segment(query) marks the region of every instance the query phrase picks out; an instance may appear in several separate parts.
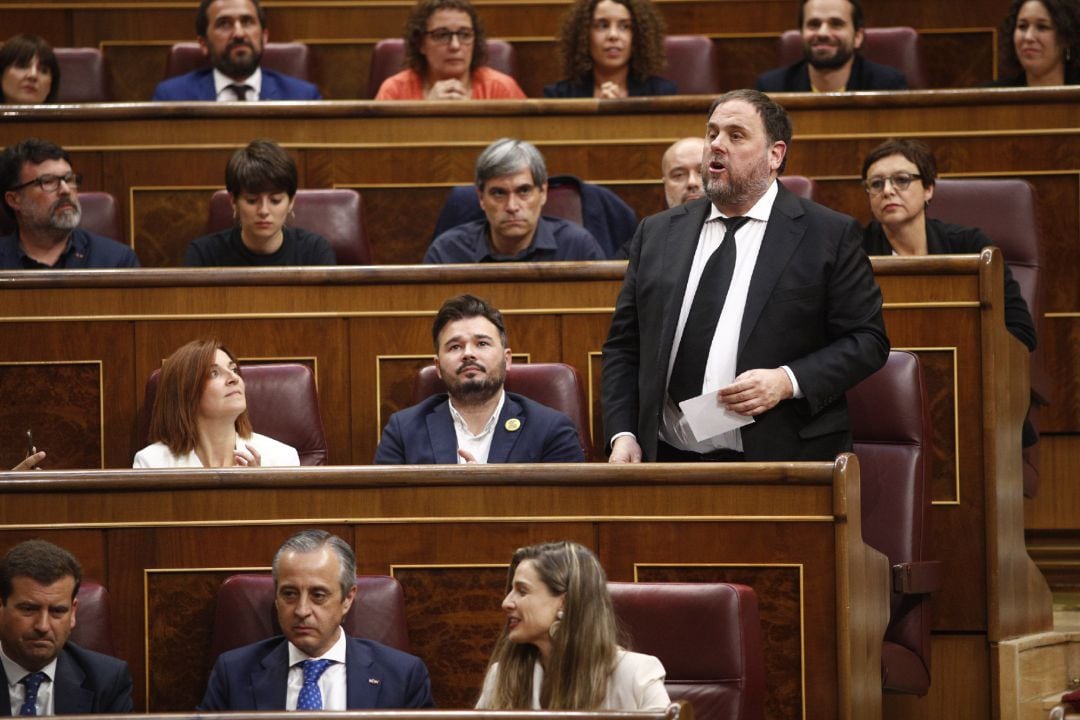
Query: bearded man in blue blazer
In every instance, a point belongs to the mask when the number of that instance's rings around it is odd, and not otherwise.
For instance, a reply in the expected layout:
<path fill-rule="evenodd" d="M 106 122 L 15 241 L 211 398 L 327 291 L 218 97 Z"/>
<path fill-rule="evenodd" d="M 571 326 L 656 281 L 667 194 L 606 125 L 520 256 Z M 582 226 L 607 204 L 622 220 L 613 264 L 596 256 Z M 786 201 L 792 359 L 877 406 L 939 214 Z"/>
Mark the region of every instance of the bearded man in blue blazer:
<path fill-rule="evenodd" d="M 284 634 L 225 652 L 216 661 L 199 711 L 339 710 L 433 708 L 428 670 L 420 658 L 373 641 L 346 636 L 341 624 L 356 595 L 356 560 L 352 547 L 341 538 L 322 530 L 308 529 L 295 534 L 282 543 L 272 563 L 277 618 Z"/>
<path fill-rule="evenodd" d="M 792 194 L 776 180 L 785 165 L 793 128 L 785 110 L 761 91 L 736 89 L 717 98 L 709 109 L 702 163 L 706 196 L 644 219 L 631 242 L 629 263 L 603 352 L 602 396 L 605 432 L 610 444 L 612 462 L 728 460 L 767 461 L 831 460 L 852 445 L 844 392 L 882 366 L 888 357 L 889 344 L 882 318 L 882 297 L 861 244 L 861 228 L 854 219 Z M 720 413 L 729 413 L 728 422 L 718 422 Z"/>
<path fill-rule="evenodd" d="M 316 86 L 306 81 L 260 67 L 263 51 L 269 36 L 264 12 L 258 0 L 201 0 L 196 19 L 196 34 L 204 56 L 208 57 L 212 67 L 198 70 L 164 80 L 156 87 L 152 99 L 156 101 L 239 101 L 268 100 L 320 100 L 321 96 Z"/>
<path fill-rule="evenodd" d="M 534 462 L 584 462 L 584 453 L 574 423 L 565 414 L 520 395 L 504 391 L 506 372 L 512 361 L 502 314 L 481 299 L 469 294 L 446 300 L 436 317 L 432 330 L 437 371 L 449 392 L 431 396 L 418 404 L 394 414 L 385 427 L 375 457 L 375 464 L 527 463 Z"/>

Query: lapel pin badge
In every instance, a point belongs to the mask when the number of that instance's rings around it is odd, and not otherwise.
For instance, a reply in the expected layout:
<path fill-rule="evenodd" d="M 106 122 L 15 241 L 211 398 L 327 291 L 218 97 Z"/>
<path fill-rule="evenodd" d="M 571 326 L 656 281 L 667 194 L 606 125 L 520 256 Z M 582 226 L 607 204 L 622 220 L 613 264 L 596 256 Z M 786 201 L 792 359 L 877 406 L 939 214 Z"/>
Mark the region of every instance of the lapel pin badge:
<path fill-rule="evenodd" d="M 368 679 L 369 684 L 377 686 L 381 684 L 381 681 L 378 679 L 373 677 Z"/>
<path fill-rule="evenodd" d="M 510 432 L 515 432 L 520 429 L 522 423 L 519 419 L 515 418 L 510 418 L 505 423 L 505 429 Z"/>

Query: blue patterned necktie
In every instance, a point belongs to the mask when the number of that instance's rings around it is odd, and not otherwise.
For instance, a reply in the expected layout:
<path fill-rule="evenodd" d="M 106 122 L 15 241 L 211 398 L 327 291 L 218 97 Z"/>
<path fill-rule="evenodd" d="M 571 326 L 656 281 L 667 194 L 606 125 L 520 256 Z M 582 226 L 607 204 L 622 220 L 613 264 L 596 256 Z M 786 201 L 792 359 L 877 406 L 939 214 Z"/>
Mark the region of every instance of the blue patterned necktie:
<path fill-rule="evenodd" d="M 36 716 L 37 712 L 36 705 L 39 688 L 42 682 L 47 679 L 47 675 L 43 672 L 39 671 L 27 675 L 19 682 L 25 686 L 24 701 L 18 713 L 22 716 Z"/>
<path fill-rule="evenodd" d="M 318 660 L 307 660 L 300 663 L 303 673 L 303 684 L 297 700 L 297 710 L 323 710 L 323 702 L 318 683 L 319 678 L 330 664 L 330 660 L 320 659 Z"/>

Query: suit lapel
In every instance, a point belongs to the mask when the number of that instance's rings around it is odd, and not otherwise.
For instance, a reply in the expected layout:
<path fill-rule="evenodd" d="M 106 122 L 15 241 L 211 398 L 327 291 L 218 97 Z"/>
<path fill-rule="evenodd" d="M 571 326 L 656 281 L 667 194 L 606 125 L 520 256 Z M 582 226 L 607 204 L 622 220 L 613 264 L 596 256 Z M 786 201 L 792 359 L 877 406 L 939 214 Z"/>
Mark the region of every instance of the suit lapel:
<path fill-rule="evenodd" d="M 346 660 L 347 708 L 351 710 L 364 709 L 370 709 L 379 707 L 379 696 L 383 679 L 377 675 L 373 666 L 373 659 L 368 649 L 361 643 L 352 638 L 346 638 Z"/>
<path fill-rule="evenodd" d="M 518 439 L 524 431 L 523 407 L 507 394 L 501 412 L 494 429 L 492 442 L 488 457 L 488 464 L 510 462 L 509 458 Z M 512 432 L 506 429 L 507 421 L 512 418 L 517 418 L 520 422 L 518 429 Z"/>
<path fill-rule="evenodd" d="M 199 92 L 198 90 L 199 99 L 210 101 L 215 101 L 217 97 L 212 70 L 207 72 L 198 78 Z"/>
<path fill-rule="evenodd" d="M 262 668 L 252 673 L 251 678 L 251 684 L 256 710 L 285 710 L 289 665 L 288 644 L 285 639 L 278 646 L 264 657 L 261 663 Z"/>
<path fill-rule="evenodd" d="M 7 717 L 12 715 L 10 703 L 10 695 L 8 691 L 8 679 L 6 675 L 6 672 L 2 664 L 0 664 L 0 678 L 3 682 L 3 692 L 0 692 L 0 716 Z"/>
<path fill-rule="evenodd" d="M 441 464 L 454 464 L 458 463 L 457 446 L 457 438 L 452 417 L 450 413 L 448 397 L 442 402 L 436 405 L 426 418 L 426 422 L 434 463 Z"/>
<path fill-rule="evenodd" d="M 279 89 L 274 77 L 268 74 L 265 68 L 262 71 L 262 77 L 259 100 L 275 100 L 280 99 L 280 94 Z"/>
<path fill-rule="evenodd" d="M 62 651 L 58 656 L 54 686 L 54 713 L 59 714 L 87 714 L 93 710 L 93 692 L 82 686 L 85 679 L 85 672 L 73 662 L 66 652 Z"/>
<path fill-rule="evenodd" d="M 672 214 L 669 220 L 669 227 L 665 235 L 668 239 L 663 250 L 664 267 L 661 274 L 671 282 L 671 288 L 663 294 L 666 298 L 663 316 L 662 336 L 658 348 L 657 369 L 666 376 L 670 362 L 670 356 L 690 270 L 703 225 L 712 207 L 709 201 L 703 200 L 682 206 L 686 212 Z M 664 391 L 667 386 L 661 382 Z"/>
<path fill-rule="evenodd" d="M 737 358 L 741 353 L 788 262 L 801 241 L 807 228 L 795 219 L 804 214 L 796 196 L 785 189 L 781 183 L 778 189 L 750 282 L 740 332 Z"/>

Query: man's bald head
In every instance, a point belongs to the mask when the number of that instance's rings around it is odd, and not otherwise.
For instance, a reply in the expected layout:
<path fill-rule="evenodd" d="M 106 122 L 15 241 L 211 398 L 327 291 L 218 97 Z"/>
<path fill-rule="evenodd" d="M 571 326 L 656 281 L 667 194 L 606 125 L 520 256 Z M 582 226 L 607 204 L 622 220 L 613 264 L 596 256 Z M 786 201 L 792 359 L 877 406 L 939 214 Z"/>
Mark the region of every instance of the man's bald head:
<path fill-rule="evenodd" d="M 701 172 L 702 161 L 705 145 L 703 138 L 697 137 L 687 137 L 674 142 L 663 154 L 661 167 L 666 199 L 668 207 L 673 207 L 704 196 Z"/>

